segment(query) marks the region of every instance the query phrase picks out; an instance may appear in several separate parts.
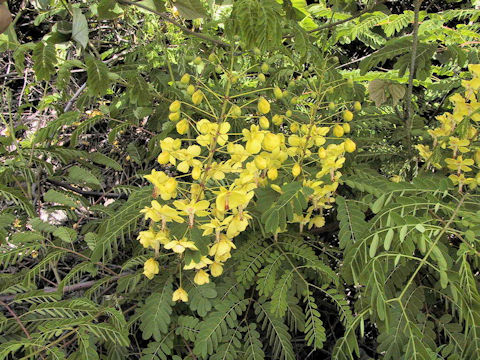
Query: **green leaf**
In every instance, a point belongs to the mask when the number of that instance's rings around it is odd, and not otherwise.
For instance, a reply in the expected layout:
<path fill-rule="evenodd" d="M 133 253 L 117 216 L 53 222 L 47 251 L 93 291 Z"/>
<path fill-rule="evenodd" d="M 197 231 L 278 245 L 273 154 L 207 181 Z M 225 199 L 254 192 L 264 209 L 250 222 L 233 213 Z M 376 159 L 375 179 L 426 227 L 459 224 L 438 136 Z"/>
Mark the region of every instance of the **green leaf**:
<path fill-rule="evenodd" d="M 323 344 L 326 340 L 326 335 L 321 316 L 314 298 L 311 292 L 309 292 L 305 298 L 306 307 L 305 320 L 305 339 L 308 346 L 312 346 L 316 349 L 323 349 Z"/>
<path fill-rule="evenodd" d="M 72 38 L 80 44 L 82 48 L 86 49 L 89 39 L 89 33 L 88 24 L 85 16 L 82 12 L 80 8 L 75 7 L 72 9 L 73 15 Z"/>
<path fill-rule="evenodd" d="M 281 44 L 282 32 L 282 25 L 280 12 L 282 11 L 281 6 L 274 0 L 240 0 L 234 2 L 232 13 L 230 20 L 231 24 L 227 28 L 231 36 L 238 35 L 246 44 L 248 48 L 257 47 L 262 50 L 271 49 Z"/>
<path fill-rule="evenodd" d="M 89 171 L 81 167 L 78 166 L 74 166 L 69 169 L 68 179 L 73 183 L 76 184 L 85 184 L 92 187 L 97 188 L 101 186 L 101 184 L 97 177 L 94 175 Z"/>
<path fill-rule="evenodd" d="M 383 208 L 385 201 L 386 198 L 385 195 L 383 195 L 379 197 L 370 207 L 373 213 L 374 211 L 375 215 L 377 213 Z"/>
<path fill-rule="evenodd" d="M 157 341 L 161 341 L 164 336 L 168 331 L 168 326 L 171 320 L 170 316 L 172 312 L 172 306 L 174 303 L 172 302 L 173 286 L 171 277 L 167 277 L 160 289 L 155 289 L 153 293 L 146 299 L 144 306 L 141 307 L 140 328 L 144 341 L 152 337 Z"/>
<path fill-rule="evenodd" d="M 379 237 L 378 233 L 375 233 L 371 244 L 370 247 L 369 251 L 369 255 L 371 258 L 375 257 L 375 256 L 377 249 L 379 241 Z"/>
<path fill-rule="evenodd" d="M 51 189 L 44 194 L 44 201 L 61 204 L 67 206 L 76 208 L 78 205 L 76 201 L 65 194 L 61 192 Z"/>
<path fill-rule="evenodd" d="M 123 14 L 123 10 L 122 9 L 119 5 L 116 0 L 101 0 L 97 7 L 98 15 L 100 20 L 111 20 L 116 18 L 122 15 Z"/>
<path fill-rule="evenodd" d="M 77 238 L 77 233 L 74 229 L 66 227 L 58 227 L 53 233 L 53 235 L 59 238 L 63 241 L 70 243 L 74 242 Z"/>
<path fill-rule="evenodd" d="M 123 169 L 121 165 L 115 160 L 100 152 L 96 151 L 89 154 L 89 158 L 94 162 L 98 164 L 104 165 L 118 171 L 120 171 Z"/>
<path fill-rule="evenodd" d="M 391 227 L 387 232 L 386 236 L 384 240 L 384 247 L 387 252 L 390 249 L 391 245 L 394 235 L 394 231 Z"/>
<path fill-rule="evenodd" d="M 56 56 L 55 49 L 54 45 L 43 41 L 39 41 L 36 45 L 33 51 L 33 58 L 34 63 L 33 67 L 37 80 L 41 81 L 42 80 L 48 81 L 55 72 Z"/>
<path fill-rule="evenodd" d="M 105 95 L 109 87 L 108 67 L 102 62 L 96 59 L 92 56 L 88 54 L 85 54 L 85 62 L 87 69 L 87 83 L 89 91 L 92 95 L 99 96 Z"/>
<path fill-rule="evenodd" d="M 212 308 L 212 303 L 211 299 L 216 298 L 217 294 L 215 287 L 215 283 L 211 282 L 200 286 L 195 286 L 188 291 L 189 297 L 189 305 L 192 310 L 197 312 L 203 318 Z"/>
<path fill-rule="evenodd" d="M 174 5 L 177 9 L 182 17 L 188 20 L 192 20 L 198 18 L 203 18 L 207 15 L 203 6 L 202 2 L 199 0 L 176 0 Z"/>

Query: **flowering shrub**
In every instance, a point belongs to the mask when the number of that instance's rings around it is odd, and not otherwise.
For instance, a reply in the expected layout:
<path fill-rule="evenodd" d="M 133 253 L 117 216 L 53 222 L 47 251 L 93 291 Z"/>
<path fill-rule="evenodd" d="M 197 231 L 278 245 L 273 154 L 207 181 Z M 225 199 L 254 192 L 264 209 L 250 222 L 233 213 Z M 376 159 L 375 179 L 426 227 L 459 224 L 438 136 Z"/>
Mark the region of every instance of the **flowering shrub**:
<path fill-rule="evenodd" d="M 427 162 L 427 166 L 431 165 L 438 169 L 446 169 L 451 173 L 449 177 L 455 185 L 458 185 L 460 193 L 466 184 L 473 189 L 480 184 L 480 172 L 472 176 L 472 165 L 480 166 L 480 98 L 479 94 L 480 88 L 480 64 L 468 65 L 472 75 L 472 80 L 463 80 L 462 84 L 465 89 L 464 95 L 457 93 L 449 98 L 454 106 L 452 113 L 448 112 L 436 117 L 441 125 L 428 131 L 433 140 L 432 148 L 428 145 L 420 144 L 416 146 L 421 157 Z"/>
<path fill-rule="evenodd" d="M 224 60 L 231 65 L 226 68 L 213 53 L 208 60 L 194 59 L 198 67 L 203 66 L 203 60 L 212 63 L 218 68 L 217 73 L 224 85 L 224 93 L 218 93 L 200 78 L 189 74 L 184 74 L 178 83 L 184 96 L 169 105 L 169 118 L 174 124 L 179 137 L 168 137 L 160 141 L 161 151 L 157 160 L 162 170 L 153 169 L 150 175 L 145 176 L 154 186 L 152 205 L 142 210 L 150 224 L 148 230 L 141 231 L 138 238 L 142 245 L 153 250 L 153 256 L 144 263 L 144 274 L 151 280 L 159 271 L 159 264 L 156 259 L 160 252 L 171 251 L 179 257 L 179 286 L 172 296 L 175 301 L 188 301 L 188 296 L 182 286 L 182 270 L 195 270 L 194 282 L 199 285 L 208 283 L 210 276 L 221 276 L 225 262 L 231 257 L 231 251 L 236 248 L 235 238 L 255 223 L 251 210 L 259 200 L 259 190 L 269 188 L 280 195 L 299 187 L 305 196 L 301 201 L 292 198 L 285 200 L 294 206 L 287 215 L 287 223 L 299 223 L 300 232 L 303 227 L 321 227 L 326 223 L 322 214 L 335 200 L 334 195 L 339 183 L 346 153 L 355 152 L 356 144 L 343 135 L 350 132 L 350 122 L 354 116 L 346 105 L 337 106 L 324 101 L 325 94 L 344 82 L 331 83 L 311 82 L 311 86 L 292 91 L 274 87 L 262 87 L 263 72 L 253 79 L 251 74 L 234 72 L 234 57 Z M 276 235 L 286 229 L 286 223 L 279 223 L 277 214 L 267 214 L 260 219 L 265 232 Z M 239 78 L 249 78 L 249 87 L 241 84 Z M 260 69 L 267 73 L 270 67 L 263 62 Z M 361 106 L 357 101 L 355 108 L 360 111 Z M 243 126 L 235 126 L 240 119 Z"/>

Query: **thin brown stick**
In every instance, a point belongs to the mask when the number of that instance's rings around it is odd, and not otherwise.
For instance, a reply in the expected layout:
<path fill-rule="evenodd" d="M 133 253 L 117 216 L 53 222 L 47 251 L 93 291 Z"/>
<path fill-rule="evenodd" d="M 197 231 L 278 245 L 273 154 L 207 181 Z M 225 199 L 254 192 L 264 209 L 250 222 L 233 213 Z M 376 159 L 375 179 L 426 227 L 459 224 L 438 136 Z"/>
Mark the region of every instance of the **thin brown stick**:
<path fill-rule="evenodd" d="M 10 306 L 6 303 L 4 301 L 0 300 L 0 304 L 5 307 L 19 325 L 25 334 L 28 339 L 31 339 L 31 337 L 28 331 L 20 319 Z"/>
<path fill-rule="evenodd" d="M 127 194 L 111 193 L 107 193 L 91 191 L 87 191 L 77 188 L 76 188 L 69 184 L 55 180 L 51 179 L 47 179 L 46 181 L 54 185 L 56 185 L 79 194 L 87 196 L 91 196 L 107 198 L 112 198 L 125 199 L 129 198 L 125 195 Z"/>

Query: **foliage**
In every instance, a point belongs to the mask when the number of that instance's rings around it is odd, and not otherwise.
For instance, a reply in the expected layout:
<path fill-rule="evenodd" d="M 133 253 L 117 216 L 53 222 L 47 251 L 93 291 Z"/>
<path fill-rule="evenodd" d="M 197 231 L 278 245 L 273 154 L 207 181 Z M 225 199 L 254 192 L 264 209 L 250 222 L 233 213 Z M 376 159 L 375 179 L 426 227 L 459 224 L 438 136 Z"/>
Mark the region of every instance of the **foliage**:
<path fill-rule="evenodd" d="M 292 359 L 303 358 L 360 359 L 474 359 L 480 351 L 479 239 L 480 121 L 479 9 L 476 2 L 349 1 L 253 0 L 217 1 L 48 0 L 10 4 L 10 11 L 18 16 L 0 37 L 2 96 L 0 144 L 0 359 Z"/>

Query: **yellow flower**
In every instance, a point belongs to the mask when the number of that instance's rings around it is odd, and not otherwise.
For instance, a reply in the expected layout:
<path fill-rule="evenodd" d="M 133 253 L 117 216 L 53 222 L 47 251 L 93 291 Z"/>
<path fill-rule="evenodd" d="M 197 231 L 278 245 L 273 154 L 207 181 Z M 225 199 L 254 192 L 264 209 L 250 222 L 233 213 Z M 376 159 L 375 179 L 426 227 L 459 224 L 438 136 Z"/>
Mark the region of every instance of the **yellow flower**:
<path fill-rule="evenodd" d="M 220 276 L 223 272 L 223 265 L 219 262 L 213 262 L 210 266 L 210 271 L 212 276 L 216 277 Z"/>
<path fill-rule="evenodd" d="M 174 139 L 169 137 L 162 140 L 161 139 L 160 144 L 162 151 L 162 152 L 158 157 L 157 161 L 161 164 L 166 164 L 170 162 L 172 165 L 176 165 L 176 160 L 174 156 L 171 154 L 173 154 L 178 150 L 181 148 L 181 139 Z"/>
<path fill-rule="evenodd" d="M 172 297 L 172 301 L 176 302 L 174 301 L 188 302 L 188 293 L 181 287 L 179 288 L 173 292 Z"/>
<path fill-rule="evenodd" d="M 292 174 L 295 178 L 296 177 L 301 173 L 302 169 L 300 164 L 296 163 L 295 163 L 292 169 Z"/>
<path fill-rule="evenodd" d="M 170 177 L 161 171 L 152 170 L 151 174 L 143 176 L 155 186 L 155 194 L 160 195 L 162 199 L 166 201 L 177 196 L 177 192 L 176 190 L 177 186 L 177 182 L 175 178 Z"/>
<path fill-rule="evenodd" d="M 264 116 L 263 116 L 259 118 L 259 124 L 262 129 L 268 129 L 270 125 L 269 122 L 268 118 Z"/>
<path fill-rule="evenodd" d="M 203 236 L 207 236 L 212 234 L 215 231 L 216 234 L 220 234 L 219 233 L 227 228 L 227 223 L 224 221 L 222 221 L 217 218 L 213 218 L 208 222 L 204 224 L 200 225 L 200 229 L 204 229 Z"/>
<path fill-rule="evenodd" d="M 201 269 L 213 263 L 214 262 L 205 256 L 202 256 L 199 262 L 197 263 L 193 260 L 192 259 L 188 265 L 184 265 L 183 269 L 186 270 L 196 269 L 197 270 Z"/>
<path fill-rule="evenodd" d="M 451 174 L 449 177 L 455 185 L 460 184 L 471 184 L 475 182 L 476 180 L 473 178 L 465 178 L 464 174 L 463 173 L 459 175 Z"/>
<path fill-rule="evenodd" d="M 325 224 L 325 219 L 324 217 L 319 215 L 312 218 L 309 222 L 309 229 L 313 227 L 314 226 L 318 228 L 320 228 L 324 226 Z"/>
<path fill-rule="evenodd" d="M 225 145 L 228 140 L 228 132 L 230 129 L 230 123 L 226 122 L 220 123 L 222 124 L 213 123 L 205 119 L 201 119 L 197 124 L 197 128 L 201 134 L 196 139 L 198 144 L 205 147 L 210 146 L 215 140 L 221 146 Z"/>
<path fill-rule="evenodd" d="M 200 167 L 202 162 L 194 158 L 199 156 L 201 152 L 200 146 L 196 145 L 192 145 L 185 149 L 181 149 L 176 152 L 176 156 L 179 161 L 182 161 L 178 164 L 177 169 L 185 174 L 189 171 L 190 167 Z"/>
<path fill-rule="evenodd" d="M 198 249 L 193 241 L 189 241 L 185 238 L 183 238 L 179 240 L 173 240 L 168 243 L 164 246 L 166 250 L 167 249 L 172 249 L 173 252 L 181 254 L 182 253 L 187 249 L 195 250 L 199 250 Z"/>
<path fill-rule="evenodd" d="M 167 205 L 161 205 L 155 200 L 151 201 L 152 208 L 146 207 L 139 212 L 145 213 L 145 219 L 152 219 L 152 221 L 157 222 L 161 221 L 164 223 L 174 221 L 180 223 L 184 223 L 184 218 L 180 217 L 177 211 Z"/>
<path fill-rule="evenodd" d="M 144 264 L 144 270 L 143 274 L 149 279 L 152 279 L 154 276 L 155 275 L 159 273 L 159 265 L 157 261 L 153 258 L 149 258 Z"/>
<path fill-rule="evenodd" d="M 189 123 L 187 119 L 183 119 L 176 124 L 176 128 L 177 132 L 181 135 L 183 135 L 187 133 L 189 128 Z"/>
<path fill-rule="evenodd" d="M 232 248 L 236 250 L 236 247 L 234 243 L 229 239 L 225 236 L 223 235 L 219 241 L 213 244 L 209 251 L 209 255 L 211 256 L 215 256 L 216 260 L 218 256 L 222 256 L 226 254 L 229 254 Z"/>
<path fill-rule="evenodd" d="M 159 250 L 160 244 L 164 245 L 169 242 L 169 238 L 167 230 L 156 232 L 151 228 L 149 230 L 140 232 L 137 238 L 144 248 L 148 248 L 150 247 L 157 251 Z"/>
<path fill-rule="evenodd" d="M 469 146 L 470 142 L 470 141 L 466 139 L 460 139 L 453 136 L 449 138 L 449 148 L 452 149 L 455 153 L 459 150 L 462 154 L 463 153 L 469 152 L 469 148 L 466 146 Z"/>
<path fill-rule="evenodd" d="M 401 176 L 397 175 L 395 175 L 391 177 L 390 180 L 391 181 L 397 183 L 401 182 L 403 180 Z"/>
<path fill-rule="evenodd" d="M 227 232 L 226 234 L 228 238 L 233 238 L 242 232 L 246 229 L 248 225 L 248 221 L 252 218 L 246 211 L 242 211 L 230 216 L 225 219 L 225 222 L 229 224 L 228 227 Z"/>
<path fill-rule="evenodd" d="M 187 204 L 187 200 L 179 201 L 177 200 L 172 203 L 177 209 L 181 210 L 181 213 L 189 216 L 189 225 L 193 227 L 195 214 L 200 217 L 208 215 L 208 211 L 204 211 L 209 207 L 210 203 L 206 200 L 202 200 L 197 202 L 193 199 Z"/>
<path fill-rule="evenodd" d="M 231 157 L 231 161 L 235 164 L 244 162 L 250 155 L 250 153 L 240 144 L 229 143 L 227 146 L 227 150 Z"/>
<path fill-rule="evenodd" d="M 223 212 L 227 211 L 231 209 L 236 209 L 239 205 L 245 207 L 253 196 L 253 192 L 248 193 L 244 191 L 234 190 L 234 185 L 232 185 L 229 190 L 223 187 L 220 188 L 220 191 L 217 192 L 216 202 L 216 206 L 217 210 Z"/>
<path fill-rule="evenodd" d="M 275 168 L 271 168 L 267 171 L 267 175 L 269 179 L 273 181 L 273 180 L 277 179 L 278 175 L 278 170 Z"/>
<path fill-rule="evenodd" d="M 350 139 L 346 139 L 344 143 L 344 147 L 346 152 L 351 153 L 355 151 L 356 150 L 356 146 L 355 142 L 354 142 Z"/>
<path fill-rule="evenodd" d="M 466 159 L 464 160 L 462 156 L 458 156 L 458 158 L 456 159 L 449 158 L 445 159 L 445 161 L 448 165 L 446 166 L 450 169 L 458 171 L 458 172 L 463 171 L 468 172 L 472 170 L 469 166 L 473 165 L 475 160 L 471 159 Z"/>
<path fill-rule="evenodd" d="M 279 147 L 281 144 L 281 137 L 279 134 L 275 134 L 268 132 L 264 137 L 262 144 L 264 149 L 268 151 L 272 151 Z"/>
<path fill-rule="evenodd" d="M 261 145 L 264 138 L 264 134 L 259 128 L 257 125 L 251 125 L 250 130 L 246 129 L 243 129 L 242 132 L 244 139 L 243 141 L 246 141 L 246 151 L 251 154 L 255 154 L 259 153 L 261 149 Z"/>
<path fill-rule="evenodd" d="M 208 273 L 203 270 L 198 270 L 194 278 L 194 282 L 198 285 L 201 285 L 209 283 L 209 277 Z"/>

